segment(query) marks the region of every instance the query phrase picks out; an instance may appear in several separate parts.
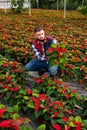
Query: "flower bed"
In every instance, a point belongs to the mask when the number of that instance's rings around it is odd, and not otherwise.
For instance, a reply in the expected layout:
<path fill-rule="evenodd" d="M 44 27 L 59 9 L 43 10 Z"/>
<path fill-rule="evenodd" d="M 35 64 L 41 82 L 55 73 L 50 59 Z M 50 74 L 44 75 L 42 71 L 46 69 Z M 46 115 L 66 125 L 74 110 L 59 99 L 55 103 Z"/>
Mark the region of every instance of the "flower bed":
<path fill-rule="evenodd" d="M 33 10 L 32 14 L 34 15 L 30 16 L 25 12 L 18 16 L 17 13 L 11 17 L 11 14 L 3 15 L 4 18 L 0 17 L 0 49 L 0 98 L 3 102 L 8 104 L 11 106 L 17 106 L 19 110 L 27 113 L 27 117 L 31 115 L 31 120 L 38 121 L 41 125 L 37 128 L 40 130 L 45 129 L 54 130 L 75 130 L 73 129 L 80 130 L 86 130 L 87 128 L 86 121 L 81 114 L 74 115 L 74 108 L 76 104 L 79 105 L 81 100 L 84 100 L 81 96 L 80 98 L 75 91 L 71 90 L 68 86 L 63 83 L 64 78 L 70 78 L 81 81 L 79 83 L 86 83 L 87 77 L 87 33 L 84 28 L 86 28 L 87 24 L 84 20 L 71 19 L 68 13 L 68 19 L 63 20 L 59 10 L 59 12 L 53 11 Z M 44 75 L 42 77 L 33 79 L 35 83 L 32 90 L 30 87 L 32 86 L 27 86 L 27 90 L 25 87 L 26 84 L 25 79 L 27 77 L 27 73 L 25 70 L 24 65 L 33 57 L 33 53 L 31 51 L 31 44 L 33 37 L 33 30 L 37 23 L 38 22 L 43 25 L 46 30 L 46 34 L 50 34 L 57 39 L 59 44 L 56 46 L 53 45 L 51 49 L 50 47 L 47 54 L 49 60 L 53 61 L 51 65 L 55 64 L 59 64 L 59 72 L 63 73 L 62 80 L 58 79 L 54 81 Z M 17 120 L 15 122 L 13 118 L 8 118 L 7 124 L 11 123 L 11 129 L 13 126 L 13 121 L 16 126 L 15 129 L 23 123 L 22 120 L 15 119 Z M 1 109 L 2 114 L 6 114 L 7 109 L 3 106 Z M 4 120 L 4 117 L 0 116 L 2 117 L 0 121 L 1 125 Z M 17 126 L 17 121 L 21 122 Z M 35 18 L 38 14 L 38 19 Z M 15 118 L 15 116 L 10 115 Z M 17 115 L 18 119 L 20 117 Z M 29 127 L 25 129 L 30 129 Z M 74 18 L 77 15 L 75 14 Z M 8 115 L 13 113 L 9 113 Z M 85 99 L 86 102 L 86 97 Z M 3 107 L 3 112 L 2 110 Z M 6 123 L 5 126 L 6 127 Z"/>
<path fill-rule="evenodd" d="M 16 105 L 12 107 L 7 107 L 4 105 L 0 103 L 0 129 L 3 130 L 18 130 L 22 129 L 23 130 L 28 130 L 26 129 L 30 130 L 30 128 L 25 125 L 29 122 L 29 119 L 28 118 L 24 118 L 20 117 L 20 115 L 16 112 L 20 111 L 17 109 L 19 109 L 17 105 Z"/>
<path fill-rule="evenodd" d="M 35 81 L 35 86 L 31 91 L 30 87 L 26 89 L 24 89 L 24 83 L 20 82 L 22 83 L 20 85 L 19 79 L 21 79 L 23 75 L 23 71 L 22 68 L 20 69 L 20 64 L 16 62 L 8 61 L 5 57 L 4 59 L 2 55 L 1 57 L 2 61 L 1 67 L 3 67 L 1 73 L 3 75 L 1 80 L 0 87 L 0 98 L 4 97 L 3 98 L 4 102 L 9 103 L 9 105 L 13 106 L 14 105 L 18 105 L 19 109 L 27 112 L 29 117 L 29 114 L 30 116 L 32 112 L 33 114 L 31 117 L 32 120 L 37 120 L 38 122 L 39 118 L 41 118 L 43 122 L 41 123 L 44 123 L 48 129 L 52 129 L 53 128 L 57 129 L 61 128 L 64 129 L 68 127 L 71 128 L 79 127 L 81 129 L 83 126 L 83 128 L 86 127 L 83 122 L 81 118 L 82 117 L 74 117 L 73 114 L 74 105 L 78 103 L 80 100 L 79 96 L 74 92 L 75 91 L 70 90 L 69 86 L 62 84 L 64 83 L 60 80 L 53 81 L 44 75 L 39 80 L 38 78 L 34 79 Z M 20 76 L 19 77 L 15 79 L 15 74 Z M 22 75 L 19 74 L 22 72 Z M 78 125 L 78 120 L 79 122 L 79 126 Z M 16 74 L 15 71 L 12 70 L 16 70 Z M 22 70 L 21 71 L 17 71 L 20 70 Z M 17 68 L 18 66 L 18 70 Z M 13 74 L 14 76 L 12 76 Z M 72 108 L 72 112 L 71 110 Z M 76 122 L 77 124 L 75 124 Z"/>

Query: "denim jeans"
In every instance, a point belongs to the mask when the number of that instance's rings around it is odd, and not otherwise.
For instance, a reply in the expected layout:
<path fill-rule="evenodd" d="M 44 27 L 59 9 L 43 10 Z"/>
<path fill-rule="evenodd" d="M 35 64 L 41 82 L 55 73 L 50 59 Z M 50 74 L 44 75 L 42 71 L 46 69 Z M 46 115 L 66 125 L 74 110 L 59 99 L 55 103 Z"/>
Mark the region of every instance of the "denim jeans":
<path fill-rule="evenodd" d="M 49 66 L 51 65 L 46 61 L 41 61 L 37 59 L 34 59 L 30 61 L 26 64 L 25 68 L 26 66 L 26 70 L 27 69 L 30 71 L 36 71 L 40 72 L 42 68 L 43 69 L 46 69 L 50 74 L 54 76 L 55 75 L 57 74 L 58 65 L 53 66 Z"/>

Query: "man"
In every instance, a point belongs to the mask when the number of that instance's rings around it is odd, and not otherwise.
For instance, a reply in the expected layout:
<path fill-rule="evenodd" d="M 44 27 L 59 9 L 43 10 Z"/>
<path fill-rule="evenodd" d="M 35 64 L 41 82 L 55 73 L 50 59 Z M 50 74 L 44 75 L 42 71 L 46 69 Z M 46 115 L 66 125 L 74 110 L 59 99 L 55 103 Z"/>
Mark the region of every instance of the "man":
<path fill-rule="evenodd" d="M 37 27 L 36 26 L 34 30 L 35 36 L 35 40 L 33 41 L 32 48 L 35 54 L 35 56 L 36 58 L 30 61 L 29 60 L 29 64 L 28 62 L 25 67 L 30 71 L 38 71 L 40 75 L 46 71 L 47 71 L 51 74 L 49 75 L 53 75 L 52 76 L 56 75 L 58 67 L 58 65 L 54 66 L 50 66 L 50 64 L 47 60 L 46 52 L 47 50 L 51 45 L 53 43 L 57 44 L 57 41 L 54 39 L 50 37 L 46 36 L 45 37 L 45 32 L 43 28 L 44 27 L 38 26 Z"/>

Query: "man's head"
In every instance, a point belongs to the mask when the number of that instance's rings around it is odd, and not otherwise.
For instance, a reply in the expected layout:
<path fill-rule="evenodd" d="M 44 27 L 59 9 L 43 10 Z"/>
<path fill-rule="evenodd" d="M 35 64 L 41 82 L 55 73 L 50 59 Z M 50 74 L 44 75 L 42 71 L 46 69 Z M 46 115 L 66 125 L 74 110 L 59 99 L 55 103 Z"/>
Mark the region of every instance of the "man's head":
<path fill-rule="evenodd" d="M 34 31 L 36 39 L 41 40 L 39 41 L 43 41 L 45 37 L 45 33 L 43 27 L 39 26 L 38 26 L 36 27 L 35 27 Z"/>

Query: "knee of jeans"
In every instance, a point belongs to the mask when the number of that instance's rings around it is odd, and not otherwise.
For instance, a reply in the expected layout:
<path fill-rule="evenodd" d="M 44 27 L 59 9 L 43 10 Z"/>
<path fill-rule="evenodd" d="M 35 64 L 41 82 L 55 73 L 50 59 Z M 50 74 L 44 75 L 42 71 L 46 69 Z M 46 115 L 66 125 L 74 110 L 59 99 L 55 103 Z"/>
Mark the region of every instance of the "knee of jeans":
<path fill-rule="evenodd" d="M 25 66 L 26 70 L 29 70 L 28 66 L 26 64 Z"/>
<path fill-rule="evenodd" d="M 50 74 L 54 76 L 57 74 L 57 71 L 50 71 Z"/>
<path fill-rule="evenodd" d="M 26 64 L 25 67 L 26 69 L 32 71 L 32 68 L 30 64 Z"/>

